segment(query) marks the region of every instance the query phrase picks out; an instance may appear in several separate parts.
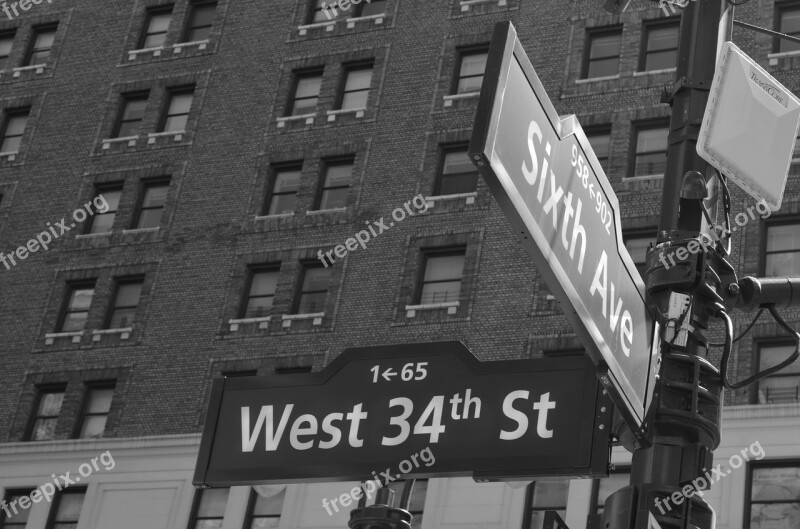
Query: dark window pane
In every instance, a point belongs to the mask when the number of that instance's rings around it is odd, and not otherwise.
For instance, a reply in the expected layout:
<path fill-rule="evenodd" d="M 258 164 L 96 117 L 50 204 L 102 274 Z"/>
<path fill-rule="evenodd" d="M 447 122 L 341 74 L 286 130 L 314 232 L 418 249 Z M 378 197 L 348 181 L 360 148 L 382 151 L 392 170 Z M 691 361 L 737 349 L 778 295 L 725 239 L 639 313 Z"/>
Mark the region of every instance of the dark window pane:
<path fill-rule="evenodd" d="M 156 185 L 148 185 L 145 189 L 142 205 L 140 210 L 137 228 L 140 229 L 154 228 L 159 226 L 165 205 L 169 189 L 169 184 L 160 184 Z"/>
<path fill-rule="evenodd" d="M 636 133 L 636 150 L 634 172 L 634 176 L 640 176 L 663 175 L 666 165 L 666 153 L 669 130 L 667 126 L 662 128 L 655 128 L 639 129 Z"/>
<path fill-rule="evenodd" d="M 475 53 L 465 54 L 461 56 L 461 61 L 459 75 L 456 92 L 457 94 L 476 92 L 480 90 L 484 75 L 488 52 Z"/>
<path fill-rule="evenodd" d="M 215 488 L 213 489 L 203 489 L 199 491 L 200 499 L 196 514 L 197 518 L 210 518 L 214 517 L 223 518 L 228 500 L 229 488 Z"/>
<path fill-rule="evenodd" d="M 350 183 L 352 179 L 352 173 L 353 167 L 352 163 L 327 166 L 320 199 L 319 210 L 342 208 L 346 207 Z"/>
<path fill-rule="evenodd" d="M 94 292 L 94 287 L 80 287 L 71 289 L 69 294 L 64 321 L 60 330 L 62 332 L 78 331 L 83 330 L 88 314 Z"/>
<path fill-rule="evenodd" d="M 272 215 L 290 213 L 294 212 L 301 175 L 301 168 L 293 168 L 291 169 L 281 169 L 276 172 L 272 190 L 270 195 L 268 207 L 266 211 L 266 215 Z"/>
<path fill-rule="evenodd" d="M 298 304 L 298 313 L 315 313 L 324 311 L 324 307 L 328 292 L 328 285 L 330 281 L 330 268 L 316 267 L 305 267 L 302 288 Z"/>
<path fill-rule="evenodd" d="M 765 275 L 775 277 L 786 276 L 793 277 L 800 276 L 800 224 L 767 225 L 767 238 Z"/>
<path fill-rule="evenodd" d="M 29 56 L 24 66 L 28 66 L 46 63 L 50 56 L 56 33 L 56 28 L 48 28 L 46 29 L 35 29 L 32 37 L 33 42 Z"/>
<path fill-rule="evenodd" d="M 316 110 L 322 79 L 321 75 L 307 76 L 298 78 L 293 102 L 291 111 L 291 115 L 300 115 L 314 112 Z"/>
<path fill-rule="evenodd" d="M 106 233 L 111 231 L 114 223 L 120 200 L 122 191 L 119 189 L 115 190 L 109 189 L 97 191 L 96 196 L 102 195 L 104 200 L 108 204 L 108 208 L 105 213 L 96 213 L 92 218 L 88 233 Z"/>
<path fill-rule="evenodd" d="M 7 62 L 12 50 L 14 39 L 14 33 L 2 32 L 4 33 L 0 33 L 0 70 L 4 70 L 7 66 Z"/>
<path fill-rule="evenodd" d="M 85 495 L 85 491 L 78 491 L 70 490 L 60 492 L 58 497 L 56 513 L 53 520 L 57 527 L 77 526 Z"/>
<path fill-rule="evenodd" d="M 369 4 L 364 1 L 361 4 L 361 8 L 358 16 L 367 16 L 385 14 L 387 5 L 387 0 L 373 0 Z"/>
<path fill-rule="evenodd" d="M 252 273 L 250 289 L 248 299 L 243 317 L 249 318 L 266 316 L 272 306 L 276 290 L 279 275 L 278 271 L 258 271 Z"/>
<path fill-rule="evenodd" d="M 145 95 L 133 98 L 125 98 L 123 101 L 123 109 L 116 137 L 123 137 L 134 136 L 138 134 L 141 123 L 144 117 L 147 101 Z"/>
<path fill-rule="evenodd" d="M 617 75 L 619 72 L 619 63 L 621 43 L 621 32 L 616 32 L 612 34 L 605 34 L 589 35 L 589 47 L 587 71 L 587 78 L 603 77 Z"/>
<path fill-rule="evenodd" d="M 195 42 L 209 39 L 215 15 L 216 7 L 216 3 L 207 3 L 192 5 L 190 24 L 184 42 Z"/>
<path fill-rule="evenodd" d="M 348 71 L 342 99 L 341 109 L 355 109 L 366 108 L 373 71 L 372 67 L 361 69 Z"/>
<path fill-rule="evenodd" d="M 164 45 L 172 13 L 170 12 L 154 13 L 149 16 L 147 27 L 144 39 L 141 48 L 147 48 L 161 47 Z"/>
<path fill-rule="evenodd" d="M 779 31 L 794 36 L 800 36 L 800 8 L 796 7 L 788 7 L 780 10 L 778 18 L 779 24 Z M 778 52 L 787 52 L 800 50 L 800 43 L 793 42 L 783 39 L 778 39 Z"/>
<path fill-rule="evenodd" d="M 425 261 L 425 269 L 419 303 L 425 304 L 457 301 L 459 297 L 464 261 L 464 253 L 456 255 L 428 256 Z"/>
<path fill-rule="evenodd" d="M 185 130 L 193 99 L 193 92 L 181 93 L 172 94 L 165 118 L 164 126 L 162 132 L 176 132 Z"/>
<path fill-rule="evenodd" d="M 0 144 L 0 152 L 5 153 L 18 152 L 20 147 L 22 138 L 27 124 L 28 116 L 28 112 L 17 112 L 19 113 L 6 114 L 6 118 L 5 129 Z"/>
<path fill-rule="evenodd" d="M 477 188 L 477 184 L 478 174 L 476 169 L 469 159 L 466 149 L 461 150 L 444 152 L 442 172 L 437 183 L 436 195 L 448 195 L 474 192 Z"/>
<path fill-rule="evenodd" d="M 679 24 L 672 24 L 668 26 L 657 26 L 647 28 L 647 50 L 644 70 L 648 71 L 672 68 L 676 66 L 679 32 Z"/>

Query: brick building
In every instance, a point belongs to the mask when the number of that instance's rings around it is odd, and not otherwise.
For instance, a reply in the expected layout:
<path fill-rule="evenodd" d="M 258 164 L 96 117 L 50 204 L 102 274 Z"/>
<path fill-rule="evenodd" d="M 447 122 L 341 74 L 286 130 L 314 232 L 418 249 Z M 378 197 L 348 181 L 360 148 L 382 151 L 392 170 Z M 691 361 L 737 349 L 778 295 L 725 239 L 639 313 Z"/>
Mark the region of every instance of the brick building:
<path fill-rule="evenodd" d="M 0 268 L 2 368 L 0 375 L 0 489 L 6 506 L 67 471 L 83 480 L 16 513 L 0 512 L 0 528 L 331 528 L 346 526 L 347 512 L 327 514 L 320 501 L 349 488 L 340 483 L 194 491 L 191 480 L 211 382 L 215 377 L 317 371 L 348 346 L 460 339 L 482 360 L 526 358 L 579 352 L 581 347 L 491 195 L 465 156 L 494 22 L 511 19 L 546 89 L 560 112 L 577 114 L 619 197 L 629 251 L 640 262 L 657 226 L 669 109 L 658 101 L 663 87 L 673 83 L 679 18 L 666 16 L 655 2 L 636 0 L 622 16 L 607 15 L 596 0 L 375 0 L 332 13 L 319 2 L 300 0 L 136 0 L 49 0 L 0 15 L 0 245 L 7 259 Z M 758 440 L 766 455 L 734 472 L 705 495 L 716 509 L 719 529 L 798 527 L 800 516 L 800 373 L 797 366 L 748 390 L 727 394 L 719 464 Z M 435 479 L 419 483 L 413 505 L 419 527 L 537 528 L 543 509 L 558 509 L 572 529 L 585 527 L 608 493 L 623 485 L 630 454 L 616 447 L 612 456 L 620 471 L 605 480 L 541 480 L 520 489 L 462 479 Z M 800 172 L 793 165 L 782 209 L 764 221 L 752 220 L 737 231 L 731 261 L 740 275 L 800 275 Z M 736 28 L 733 40 L 792 90 L 800 91 L 800 47 Z M 735 348 L 733 377 L 740 378 L 792 351 L 779 328 L 765 316 Z M 762 0 L 737 8 L 737 19 L 800 35 L 800 3 Z M 333 264 L 317 258 L 410 201 L 403 219 Z M 732 212 L 744 211 L 753 201 L 735 190 Z M 737 333 L 753 315 L 736 313 Z M 800 325 L 800 312 L 786 312 L 788 322 Z"/>

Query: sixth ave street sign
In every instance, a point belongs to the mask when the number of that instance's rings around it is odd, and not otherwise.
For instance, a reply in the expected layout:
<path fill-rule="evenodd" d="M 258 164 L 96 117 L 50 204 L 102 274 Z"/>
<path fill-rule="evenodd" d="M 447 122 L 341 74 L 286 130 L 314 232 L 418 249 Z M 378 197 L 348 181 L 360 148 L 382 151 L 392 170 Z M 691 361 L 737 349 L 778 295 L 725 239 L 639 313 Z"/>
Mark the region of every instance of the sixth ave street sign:
<path fill-rule="evenodd" d="M 516 232 L 532 257 L 537 269 L 557 298 L 573 328 L 580 338 L 633 432 L 638 435 L 650 396 L 657 366 L 653 355 L 653 322 L 645 304 L 643 282 L 624 246 L 621 235 L 619 203 L 575 116 L 559 118 L 509 22 L 501 22 L 496 25 L 486 69 L 469 152 Z"/>
<path fill-rule="evenodd" d="M 320 373 L 218 379 L 214 382 L 193 484 L 213 486 L 371 479 L 374 473 L 420 477 L 472 476 L 482 480 L 535 476 L 588 476 L 607 475 L 609 427 L 613 408 L 598 382 L 592 364 L 584 356 L 480 363 L 460 341 L 347 349 Z"/>

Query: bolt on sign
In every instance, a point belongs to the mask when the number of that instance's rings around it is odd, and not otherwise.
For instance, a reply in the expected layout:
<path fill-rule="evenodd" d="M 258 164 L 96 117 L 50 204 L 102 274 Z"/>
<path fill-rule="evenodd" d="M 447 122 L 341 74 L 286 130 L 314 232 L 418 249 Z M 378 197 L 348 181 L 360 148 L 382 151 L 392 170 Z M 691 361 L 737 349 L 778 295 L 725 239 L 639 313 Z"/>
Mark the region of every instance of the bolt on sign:
<path fill-rule="evenodd" d="M 596 378 L 592 364 L 582 356 L 480 363 L 460 341 L 348 349 L 319 373 L 218 379 L 214 382 L 194 478 L 195 486 L 216 486 L 371 479 L 372 473 L 389 468 L 395 474 L 401 461 L 428 448 L 435 457 L 434 465 L 418 465 L 407 472 L 414 477 L 472 476 L 480 481 L 531 476 L 588 476 L 607 475 L 609 429 L 613 408 Z"/>
<path fill-rule="evenodd" d="M 532 257 L 537 269 L 560 302 L 565 314 L 597 367 L 601 380 L 607 387 L 633 432 L 638 437 L 652 391 L 657 366 L 654 342 L 654 323 L 645 303 L 644 284 L 622 241 L 619 203 L 575 116 L 559 117 L 525 53 L 510 22 L 501 22 L 496 25 L 490 50 L 469 151 L 471 158 L 484 177 L 516 233 Z"/>

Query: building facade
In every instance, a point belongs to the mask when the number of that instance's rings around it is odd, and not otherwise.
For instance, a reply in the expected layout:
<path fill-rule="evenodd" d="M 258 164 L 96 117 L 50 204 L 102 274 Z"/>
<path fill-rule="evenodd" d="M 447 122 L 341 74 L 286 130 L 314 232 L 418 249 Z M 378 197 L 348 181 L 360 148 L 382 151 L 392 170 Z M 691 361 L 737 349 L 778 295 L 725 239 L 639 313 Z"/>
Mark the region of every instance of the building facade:
<path fill-rule="evenodd" d="M 640 264 L 658 224 L 670 108 L 658 102 L 663 88 L 674 81 L 680 11 L 638 0 L 622 15 L 607 14 L 597 0 L 380 0 L 331 6 L 319 0 L 106 0 L 3 3 L 0 19 L 0 319 L 0 464 L 0 528 L 304 528 L 332 529 L 346 526 L 348 509 L 326 510 L 322 499 L 338 497 L 354 485 L 337 483 L 196 490 L 191 483 L 212 380 L 222 376 L 277 375 L 320 370 L 347 347 L 461 339 L 481 361 L 582 353 L 556 301 L 515 239 L 501 210 L 466 156 L 493 25 L 510 19 L 558 112 L 577 115 L 620 200 L 626 246 Z M 726 393 L 722 439 L 714 461 L 731 471 L 706 493 L 721 529 L 800 528 L 800 367 L 796 365 L 750 389 Z M 452 478 L 420 481 L 412 501 L 416 527 L 494 529 L 539 528 L 544 510 L 558 510 L 572 529 L 592 526 L 606 496 L 626 483 L 630 453 L 614 447 L 615 473 L 603 480 L 542 480 L 517 486 Z M 792 166 L 781 211 L 737 218 L 730 260 L 739 275 L 800 275 L 800 168 Z M 731 375 L 740 379 L 791 354 L 793 343 L 765 316 L 735 345 Z M 733 40 L 789 88 L 800 93 L 800 46 L 736 28 Z M 800 36 L 800 2 L 753 0 L 736 9 L 737 19 Z M 752 211 L 753 200 L 734 189 L 731 214 Z M 734 313 L 737 334 L 751 322 L 754 314 Z M 783 311 L 787 322 L 800 326 L 800 311 Z M 369 240 L 357 245 L 347 241 L 370 229 Z"/>

